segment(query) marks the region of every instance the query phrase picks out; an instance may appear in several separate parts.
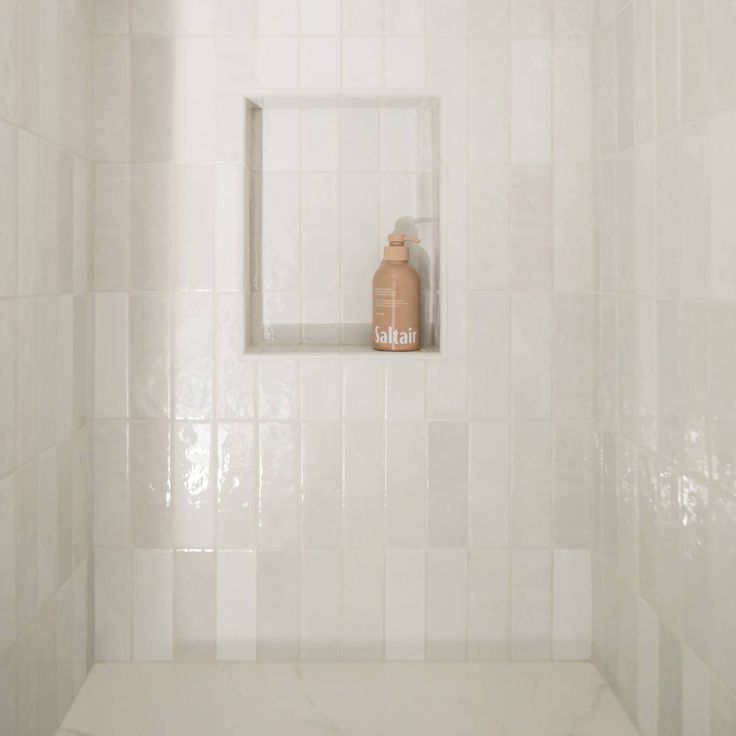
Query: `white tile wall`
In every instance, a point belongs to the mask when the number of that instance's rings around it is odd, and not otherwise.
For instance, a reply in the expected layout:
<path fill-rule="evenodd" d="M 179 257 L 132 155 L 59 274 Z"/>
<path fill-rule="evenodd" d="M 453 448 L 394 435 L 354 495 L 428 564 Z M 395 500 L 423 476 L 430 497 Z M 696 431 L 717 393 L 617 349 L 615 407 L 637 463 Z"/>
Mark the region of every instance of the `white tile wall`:
<path fill-rule="evenodd" d="M 736 9 L 728 2 L 634 0 L 617 4 L 600 2 L 594 38 L 596 109 L 600 305 L 599 332 L 600 490 L 594 552 L 594 658 L 605 670 L 643 734 L 721 734 L 736 730 L 734 658 L 736 639 L 725 621 L 733 619 L 734 545 L 722 546 L 725 538 L 733 539 L 732 453 L 721 440 L 733 435 L 733 217 L 724 204 L 732 200 L 736 177 L 731 163 L 735 146 L 733 75 L 724 75 L 725 64 L 732 63 Z"/>
<path fill-rule="evenodd" d="M 543 2 L 288 0 L 282 2 L 130 3 L 129 14 L 108 0 L 96 6 L 95 82 L 97 115 L 95 211 L 96 365 L 96 510 L 98 655 L 105 658 L 486 659 L 584 656 L 590 639 L 586 610 L 569 602 L 590 597 L 589 550 L 593 532 L 596 251 L 593 246 L 591 6 L 582 0 Z M 258 88 L 268 91 L 389 89 L 439 95 L 445 104 L 444 152 L 448 233 L 447 358 L 440 361 L 321 357 L 297 360 L 243 358 L 245 209 L 242 92 Z M 279 211 L 264 211 L 265 232 L 278 239 L 261 266 L 267 306 L 286 324 L 327 322 L 340 289 L 343 320 L 359 322 L 381 239 L 415 188 L 417 119 L 412 112 L 267 110 L 263 186 L 279 193 Z M 301 233 L 301 253 L 284 248 Z"/>
<path fill-rule="evenodd" d="M 0 599 L 0 730 L 4 733 L 53 733 L 93 662 L 92 430 L 94 327 L 92 290 L 92 209 L 94 184 L 92 115 L 93 19 L 90 4 L 7 0 L 0 10 L 0 309 Z M 117 70 L 112 50 L 106 59 L 108 74 Z"/>

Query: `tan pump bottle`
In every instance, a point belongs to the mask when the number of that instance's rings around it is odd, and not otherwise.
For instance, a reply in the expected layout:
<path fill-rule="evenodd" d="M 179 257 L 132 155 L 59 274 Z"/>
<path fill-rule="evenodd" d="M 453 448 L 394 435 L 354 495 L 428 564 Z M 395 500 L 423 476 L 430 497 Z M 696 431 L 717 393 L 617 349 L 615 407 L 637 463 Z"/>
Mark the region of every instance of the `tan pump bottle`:
<path fill-rule="evenodd" d="M 384 248 L 384 259 L 373 278 L 373 318 L 372 323 L 373 346 L 374 350 L 402 352 L 419 350 L 421 345 L 420 326 L 420 279 L 413 267 L 409 265 L 409 250 L 406 241 L 420 243 L 419 239 L 401 234 L 393 234 L 388 237 L 389 245 Z"/>

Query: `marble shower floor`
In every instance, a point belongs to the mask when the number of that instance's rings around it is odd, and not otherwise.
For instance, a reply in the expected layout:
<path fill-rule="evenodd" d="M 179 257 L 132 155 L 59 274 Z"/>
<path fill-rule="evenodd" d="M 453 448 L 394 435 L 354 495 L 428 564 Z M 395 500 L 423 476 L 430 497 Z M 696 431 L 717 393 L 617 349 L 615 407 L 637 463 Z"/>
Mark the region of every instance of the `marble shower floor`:
<path fill-rule="evenodd" d="M 599 673 L 589 663 L 217 663 L 207 664 L 171 663 L 102 663 L 94 667 L 63 722 L 57 736 L 527 736 L 636 736 L 636 731 Z"/>

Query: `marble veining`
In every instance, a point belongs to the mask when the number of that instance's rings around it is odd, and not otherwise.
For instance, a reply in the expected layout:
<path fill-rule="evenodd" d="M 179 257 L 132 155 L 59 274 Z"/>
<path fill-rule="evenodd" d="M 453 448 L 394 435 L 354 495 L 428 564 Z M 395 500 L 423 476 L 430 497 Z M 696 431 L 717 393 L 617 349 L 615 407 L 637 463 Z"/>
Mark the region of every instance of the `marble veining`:
<path fill-rule="evenodd" d="M 100 663 L 94 667 L 56 736 L 159 736 L 166 733 L 181 736 L 264 736 L 405 736 L 416 733 L 425 736 L 636 736 L 636 731 L 598 671 L 590 663 L 373 663 Z"/>

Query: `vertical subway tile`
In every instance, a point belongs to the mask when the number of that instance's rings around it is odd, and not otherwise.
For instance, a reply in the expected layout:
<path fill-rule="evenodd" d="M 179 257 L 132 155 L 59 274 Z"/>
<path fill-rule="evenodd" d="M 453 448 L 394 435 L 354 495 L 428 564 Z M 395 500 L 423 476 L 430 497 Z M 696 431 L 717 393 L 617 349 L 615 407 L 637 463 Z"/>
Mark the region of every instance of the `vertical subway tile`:
<path fill-rule="evenodd" d="M 173 462 L 173 485 L 175 536 L 176 546 L 180 548 L 213 548 L 215 541 L 215 496 L 211 462 L 212 446 L 212 426 L 207 424 L 177 422 L 173 428 L 174 435 L 172 444 Z"/>
<path fill-rule="evenodd" d="M 384 541 L 384 426 L 376 422 L 348 422 L 344 424 L 343 445 L 343 542 L 346 547 L 381 547 Z"/>
<path fill-rule="evenodd" d="M 711 655 L 709 659 L 710 666 L 719 673 L 727 688 L 732 688 L 736 681 L 736 666 L 734 659 L 736 648 L 736 636 L 729 625 L 736 610 L 736 596 L 731 586 L 720 581 L 731 580 L 736 568 L 736 556 L 732 543 L 736 522 L 733 513 L 732 496 L 727 492 L 719 492 L 714 499 L 709 527 L 709 534 L 711 562 L 709 566 L 710 576 L 710 614 L 709 619 Z"/>
<path fill-rule="evenodd" d="M 425 3 L 426 25 L 426 35 L 464 35 L 467 31 L 467 13 L 465 0 L 429 0 Z"/>
<path fill-rule="evenodd" d="M 37 462 L 33 461 L 19 469 L 14 486 L 15 495 L 14 510 L 15 568 L 15 622 L 31 621 L 38 611 L 38 505 L 39 479 Z"/>
<path fill-rule="evenodd" d="M 172 32 L 173 10 L 173 0 L 155 0 L 151 1 L 141 0 L 129 0 L 130 8 L 131 30 L 133 34 L 165 34 Z"/>
<path fill-rule="evenodd" d="M 710 686 L 710 678 L 705 664 L 686 647 L 682 647 L 682 730 L 683 736 L 693 736 L 710 733 L 710 703 L 711 699 Z"/>
<path fill-rule="evenodd" d="M 95 156 L 97 161 L 130 161 L 131 155 L 131 43 L 129 38 L 124 36 L 101 36 L 96 39 L 94 51 L 95 73 Z"/>
<path fill-rule="evenodd" d="M 584 295 L 565 295 L 557 294 L 553 302 L 554 343 L 553 372 L 554 396 L 554 416 L 561 418 L 589 419 L 593 417 L 593 409 L 595 378 L 595 308 L 593 296 Z"/>
<path fill-rule="evenodd" d="M 299 14 L 299 0 L 276 0 L 272 2 L 268 0 L 258 0 L 257 6 L 258 30 L 259 35 L 294 35 L 298 34 Z"/>
<path fill-rule="evenodd" d="M 645 736 L 657 736 L 659 732 L 659 683 L 660 679 L 659 664 L 659 623 L 656 613 L 640 598 L 638 606 L 638 624 L 637 639 L 638 655 L 637 678 L 637 723 Z"/>
<path fill-rule="evenodd" d="M 384 551 L 380 549 L 343 549 L 342 615 L 342 657 L 348 660 L 373 660 L 382 659 L 384 655 Z"/>
<path fill-rule="evenodd" d="M 17 272 L 18 200 L 19 196 L 18 141 L 17 131 L 10 125 L 0 124 L 0 194 L 0 252 L 0 296 L 10 296 L 16 292 L 17 280 Z"/>
<path fill-rule="evenodd" d="M 174 282 L 176 290 L 193 291 L 203 291 L 213 287 L 213 251 L 215 232 L 215 169 L 211 165 L 186 165 L 177 167 L 174 184 L 174 233 L 175 239 Z"/>
<path fill-rule="evenodd" d="M 710 183 L 709 227 L 711 255 L 710 259 L 711 275 L 711 293 L 714 297 L 732 301 L 736 300 L 736 257 L 733 252 L 732 244 L 736 233 L 736 213 L 728 204 L 736 195 L 736 179 L 733 174 L 736 163 L 736 155 L 733 144 L 736 121 L 736 114 L 730 113 L 713 118 L 709 121 L 710 155 L 709 167 Z"/>
<path fill-rule="evenodd" d="M 134 570 L 133 615 L 133 659 L 141 661 L 171 660 L 173 655 L 173 611 L 174 599 L 173 568 L 174 554 L 169 550 L 157 550 L 135 549 L 133 555 Z"/>
<path fill-rule="evenodd" d="M 13 648 L 6 648 L 0 656 L 0 727 L 7 733 L 15 733 L 16 724 L 16 675 L 15 654 Z"/>
<path fill-rule="evenodd" d="M 487 2 L 487 0 L 468 0 L 468 30 L 471 35 L 493 35 L 508 32 L 510 25 L 510 6 L 505 0 L 501 2 Z"/>
<path fill-rule="evenodd" d="M 343 0 L 341 8 L 341 30 L 344 35 L 379 35 L 383 33 L 384 27 L 383 4 L 378 0 Z"/>
<path fill-rule="evenodd" d="M 339 0 L 300 0 L 301 33 L 312 35 L 340 35 L 341 4 Z"/>
<path fill-rule="evenodd" d="M 425 658 L 425 578 L 426 562 L 424 550 L 386 550 L 386 604 L 385 615 L 386 627 L 385 656 L 387 660 L 420 660 Z"/>
<path fill-rule="evenodd" d="M 553 201 L 554 205 L 553 220 L 553 282 L 557 291 L 568 292 L 593 292 L 596 284 L 594 249 L 590 246 L 594 241 L 595 219 L 593 193 L 593 178 L 591 165 L 585 164 L 558 164 L 553 173 Z"/>
<path fill-rule="evenodd" d="M 298 541 L 299 527 L 299 451 L 300 445 L 298 425 L 263 421 L 260 425 L 259 447 L 260 459 L 259 511 L 259 547 L 273 548 L 295 547 Z"/>
<path fill-rule="evenodd" d="M 736 105 L 736 84 L 731 73 L 736 59 L 736 51 L 732 42 L 733 35 L 736 24 L 732 7 L 727 0 L 716 0 L 708 3 L 707 12 L 706 40 L 708 51 L 708 86 L 709 110 L 714 113 L 735 109 Z"/>
<path fill-rule="evenodd" d="M 425 65 L 425 38 L 390 37 L 386 39 L 385 52 L 385 84 L 388 89 L 424 89 L 426 80 Z"/>
<path fill-rule="evenodd" d="M 671 734 L 675 736 L 682 734 L 682 680 L 681 655 L 681 642 L 664 625 L 660 625 L 659 644 L 659 725 L 660 733 Z"/>
<path fill-rule="evenodd" d="M 171 38 L 147 36 L 137 36 L 132 39 L 132 146 L 133 160 L 139 162 L 163 162 L 171 160 L 173 149 L 174 83 L 174 44 Z M 136 0 L 136 5 L 144 6 L 143 0 Z M 137 16 L 132 14 L 134 29 Z"/>
<path fill-rule="evenodd" d="M 679 35 L 680 73 L 679 77 L 680 91 L 680 111 L 683 124 L 689 123 L 702 118 L 707 112 L 707 47 L 706 24 L 706 3 L 702 0 L 683 0 L 679 6 L 679 21 L 678 25 Z"/>
<path fill-rule="evenodd" d="M 468 534 L 468 427 L 466 423 L 452 422 L 431 422 L 429 426 L 428 448 L 429 454 L 428 521 L 428 540 L 431 547 L 463 547 L 467 545 Z"/>
<path fill-rule="evenodd" d="M 427 610 L 426 614 L 427 660 L 461 660 L 466 658 L 468 570 L 468 555 L 466 550 L 448 550 L 432 549 L 427 551 Z"/>
<path fill-rule="evenodd" d="M 68 580 L 65 585 L 60 588 L 57 598 L 56 609 L 56 659 L 57 663 L 56 680 L 56 715 L 57 721 L 61 713 L 66 713 L 74 698 L 73 667 L 73 608 L 72 585 Z"/>
<path fill-rule="evenodd" d="M 695 124 L 681 131 L 679 145 L 679 178 L 678 207 L 680 214 L 679 222 L 681 239 L 680 243 L 681 293 L 683 297 L 706 298 L 711 293 L 710 241 L 709 225 L 710 194 L 709 149 L 708 126 L 704 124 Z"/>
<path fill-rule="evenodd" d="M 369 88 L 380 88 L 383 83 L 383 38 L 361 37 L 350 38 L 344 37 L 342 43 L 342 85 L 346 88 L 352 89 Z"/>
<path fill-rule="evenodd" d="M 594 426 L 590 421 L 555 421 L 553 452 L 553 480 L 554 494 L 552 514 L 552 533 L 555 546 L 570 547 L 589 547 L 594 539 L 595 505 L 595 492 L 598 482 L 597 467 L 599 456 L 595 441 Z"/>
<path fill-rule="evenodd" d="M 302 426 L 301 469 L 301 542 L 304 547 L 339 547 L 341 542 L 341 525 L 342 503 L 341 480 L 342 471 L 341 454 L 341 430 L 339 422 L 305 422 Z"/>
<path fill-rule="evenodd" d="M 219 419 L 239 420 L 255 418 L 256 388 L 255 384 L 256 362 L 244 360 L 245 344 L 244 306 L 242 294 L 218 294 L 216 298 L 215 355 L 215 378 L 216 414 Z"/>
<path fill-rule="evenodd" d="M 131 508 L 128 479 L 128 427 L 124 421 L 97 420 L 93 432 L 93 455 L 96 493 L 94 506 L 95 524 L 95 536 L 98 546 L 124 548 L 129 546 L 131 541 Z"/>
<path fill-rule="evenodd" d="M 511 220 L 511 284 L 514 291 L 549 291 L 552 285 L 553 242 L 552 169 L 548 166 L 524 164 L 512 166 L 511 179 L 510 214 Z"/>
<path fill-rule="evenodd" d="M 491 290 L 502 290 L 508 288 L 511 274 L 510 229 L 510 167 L 505 164 L 471 164 L 468 169 L 468 239 L 469 285 L 470 289 Z"/>
<path fill-rule="evenodd" d="M 448 105 L 448 130 L 452 131 L 445 153 L 446 160 L 454 164 L 467 162 L 470 140 L 474 150 L 486 150 L 486 142 L 483 138 L 484 116 L 481 110 L 472 111 L 468 104 L 479 104 L 485 112 L 489 108 L 499 113 L 494 119 L 492 143 L 488 147 L 491 151 L 497 145 L 505 150 L 508 146 L 508 133 L 504 131 L 504 115 L 507 120 L 509 113 L 508 95 L 501 94 L 484 96 L 488 83 L 485 77 L 475 69 L 476 64 L 471 61 L 473 53 L 480 54 L 482 60 L 485 49 L 483 44 L 471 41 L 463 37 L 428 37 L 427 42 L 426 79 L 427 87 L 443 93 L 446 97 Z M 508 69 L 508 55 L 504 49 L 492 53 L 494 63 L 488 66 L 481 63 L 477 65 L 479 70 L 491 70 L 492 77 L 502 90 L 508 89 L 508 74 L 504 75 L 504 68 Z M 497 109 L 493 103 L 484 104 L 490 99 L 499 103 Z M 477 91 L 470 93 L 474 86 Z"/>
<path fill-rule="evenodd" d="M 414 365 L 402 364 L 398 363 L 386 366 L 386 418 L 390 421 L 412 421 L 425 419 L 426 390 L 424 369 Z"/>
<path fill-rule="evenodd" d="M 557 38 L 554 43 L 553 56 L 553 100 L 554 158 L 555 162 L 582 163 L 592 160 L 592 98 L 593 84 L 591 64 L 592 58 L 590 42 L 589 38 Z"/>
<path fill-rule="evenodd" d="M 215 657 L 216 615 L 216 553 L 211 550 L 190 550 L 177 550 L 174 555 L 173 651 L 174 660 L 211 660 Z"/>
<path fill-rule="evenodd" d="M 513 660 L 540 659 L 549 658 L 551 651 L 551 559 L 549 550 L 517 550 L 512 553 L 511 574 L 511 656 Z"/>
<path fill-rule="evenodd" d="M 511 123 L 512 135 L 511 150 L 513 162 L 525 164 L 544 164 L 551 160 L 552 95 L 551 90 L 551 42 L 546 38 L 520 38 L 512 39 L 512 100 Z"/>
<path fill-rule="evenodd" d="M 256 552 L 248 549 L 220 550 L 217 554 L 217 609 L 216 632 L 216 651 L 218 660 L 254 660 L 256 656 L 257 614 L 257 561 Z"/>
<path fill-rule="evenodd" d="M 257 609 L 258 631 L 257 656 L 259 660 L 293 660 L 298 657 L 299 647 L 299 591 L 300 587 L 299 552 L 295 550 L 267 550 L 258 553 L 258 605 Z"/>
<path fill-rule="evenodd" d="M 736 724 L 736 700 L 714 676 L 710 677 L 710 732 L 711 736 L 726 736 L 733 731 Z"/>
<path fill-rule="evenodd" d="M 424 547 L 427 535 L 426 520 L 427 496 L 427 431 L 425 423 L 391 422 L 386 425 L 386 524 L 387 546 L 394 548 Z"/>
<path fill-rule="evenodd" d="M 173 393 L 174 399 L 174 414 L 177 419 L 200 420 L 208 419 L 212 417 L 213 371 L 213 320 L 212 295 L 204 293 L 188 293 L 174 295 Z"/>
<path fill-rule="evenodd" d="M 170 430 L 168 423 L 152 421 L 132 421 L 129 427 L 129 464 L 131 519 L 131 538 L 134 547 L 171 547 L 174 541 Z"/>
<path fill-rule="evenodd" d="M 616 18 L 616 63 L 617 85 L 617 139 L 619 151 L 626 150 L 632 147 L 634 140 L 634 10 L 633 4 L 624 8 Z"/>
<path fill-rule="evenodd" d="M 173 225 L 174 201 L 173 170 L 171 166 L 160 164 L 139 163 L 132 167 L 131 228 L 131 289 L 138 291 L 163 291 L 168 289 L 171 283 L 171 266 L 174 230 Z"/>
<path fill-rule="evenodd" d="M 214 28 L 214 0 L 177 0 L 173 9 L 173 30 L 176 35 L 212 35 Z"/>
<path fill-rule="evenodd" d="M 301 642 L 300 655 L 302 659 L 335 661 L 339 656 L 340 649 L 341 585 L 342 578 L 341 553 L 339 549 L 313 549 L 301 551 L 301 567 L 300 638 Z"/>
<path fill-rule="evenodd" d="M 262 366 L 259 372 L 259 388 L 258 401 L 259 419 L 264 420 L 282 420 L 296 418 L 298 411 L 298 400 L 299 366 L 295 361 L 279 361 Z"/>
<path fill-rule="evenodd" d="M 59 500 L 57 470 L 57 454 L 55 448 L 38 457 L 39 485 L 38 526 L 38 595 L 39 607 L 42 608 L 55 592 L 57 587 L 58 557 L 59 546 L 58 539 Z"/>
<path fill-rule="evenodd" d="M 99 418 L 122 418 L 128 415 L 128 375 L 129 359 L 128 352 L 129 330 L 129 319 L 128 296 L 124 294 L 102 294 L 95 295 L 95 416 Z"/>
<path fill-rule="evenodd" d="M 0 306 L 0 382 L 10 389 L 3 392 L 0 402 L 0 475 L 7 475 L 16 465 L 16 409 L 15 394 L 17 363 L 17 309 L 15 304 L 8 300 L 3 302 Z"/>
<path fill-rule="evenodd" d="M 551 542 L 552 471 L 552 431 L 548 422 L 514 422 L 512 428 L 512 452 L 511 537 L 512 545 L 516 547 L 548 547 Z M 531 457 L 536 458 L 533 463 L 528 462 Z"/>
<path fill-rule="evenodd" d="M 130 659 L 132 650 L 131 634 L 132 630 L 131 621 L 133 597 L 132 592 L 132 553 L 126 549 L 96 549 L 95 561 L 95 656 L 102 661 L 126 661 Z"/>
<path fill-rule="evenodd" d="M 15 476 L 9 476 L 0 481 L 0 550 L 2 554 L 0 558 L 0 603 L 5 612 L 3 618 L 0 622 L 0 650 L 4 651 L 8 650 L 15 639 L 19 627 L 16 618 L 16 584 L 15 577 L 16 547 L 15 524 Z"/>
<path fill-rule="evenodd" d="M 654 133 L 656 96 L 655 95 L 655 57 L 654 48 L 655 0 L 643 0 L 634 5 L 634 35 L 633 39 L 634 69 L 634 127 L 635 141 L 640 142 L 649 140 Z"/>
<path fill-rule="evenodd" d="M 590 0 L 555 0 L 554 7 L 554 30 L 557 35 L 590 35 L 594 26 L 594 3 Z"/>
<path fill-rule="evenodd" d="M 94 18 L 95 20 L 95 30 L 99 35 L 108 34 L 123 34 L 129 32 L 129 0 L 99 0 L 95 6 Z"/>
<path fill-rule="evenodd" d="M 397 2 L 387 5 L 385 9 L 385 15 L 386 33 L 390 35 L 424 35 L 424 2 L 417 0 L 397 0 Z"/>
<path fill-rule="evenodd" d="M 509 581 L 510 573 L 509 554 L 506 549 L 471 549 L 468 555 L 468 606 L 467 657 L 472 660 L 508 660 L 509 634 Z"/>
<path fill-rule="evenodd" d="M 179 36 L 174 43 L 174 73 L 172 82 L 173 96 L 172 128 L 170 133 L 173 157 L 176 161 L 190 163 L 209 163 L 214 160 L 215 146 L 215 47 L 213 38 Z M 200 202 L 200 212 L 204 211 L 204 202 Z"/>
<path fill-rule="evenodd" d="M 262 37 L 258 39 L 257 56 L 257 64 L 259 84 L 260 88 L 271 88 L 275 89 L 288 88 L 294 88 L 298 86 L 298 42 L 297 38 L 279 37 Z"/>
<path fill-rule="evenodd" d="M 589 550 L 570 550 L 556 549 L 553 554 L 553 600 L 552 655 L 555 660 L 585 660 L 590 659 L 592 627 L 592 599 L 591 554 Z"/>
<path fill-rule="evenodd" d="M 131 190 L 132 174 L 130 164 L 101 164 L 97 163 L 94 168 L 94 282 L 97 290 L 127 290 L 130 285 L 131 257 L 131 219 L 132 213 Z"/>
<path fill-rule="evenodd" d="M 553 4 L 544 0 L 513 0 L 511 4 L 512 30 L 514 34 L 522 35 L 547 35 L 552 31 L 553 9 Z"/>
<path fill-rule="evenodd" d="M 217 426 L 216 453 L 217 491 L 216 514 L 216 536 L 218 549 L 234 549 L 253 548 L 257 546 L 258 522 L 258 438 L 256 426 L 251 423 L 237 423 L 219 422 Z"/>
<path fill-rule="evenodd" d="M 168 417 L 170 413 L 170 378 L 169 374 L 170 360 L 170 300 L 165 294 L 131 294 L 130 302 L 130 416 L 134 418 L 161 418 Z"/>
<path fill-rule="evenodd" d="M 508 356 L 510 339 L 510 305 L 506 294 L 472 294 L 470 298 L 469 315 L 469 400 L 472 417 L 478 419 L 500 419 L 508 417 L 510 389 Z"/>
<path fill-rule="evenodd" d="M 511 372 L 512 376 L 512 412 L 515 419 L 544 419 L 549 417 L 551 412 L 551 305 L 549 297 L 542 295 L 521 295 L 513 297 L 512 302 Z"/>
<path fill-rule="evenodd" d="M 657 107 L 656 105 L 658 129 L 660 134 L 673 129 L 678 123 L 678 83 L 679 55 L 677 33 L 677 5 L 661 0 L 656 0 L 655 20 L 656 54 L 655 58 Z"/>
<path fill-rule="evenodd" d="M 491 547 L 502 548 L 507 546 L 509 540 L 511 495 L 510 490 L 510 445 L 508 424 L 504 422 L 472 422 L 469 431 L 469 542 L 472 547 Z"/>

